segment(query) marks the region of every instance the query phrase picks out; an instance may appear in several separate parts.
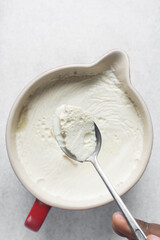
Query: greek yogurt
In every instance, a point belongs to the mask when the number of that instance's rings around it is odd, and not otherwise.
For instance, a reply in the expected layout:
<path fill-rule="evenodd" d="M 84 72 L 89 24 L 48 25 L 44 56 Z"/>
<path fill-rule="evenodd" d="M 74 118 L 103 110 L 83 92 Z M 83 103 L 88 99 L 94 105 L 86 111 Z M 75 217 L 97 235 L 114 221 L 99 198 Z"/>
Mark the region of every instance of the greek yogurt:
<path fill-rule="evenodd" d="M 92 115 L 92 119 L 97 125 L 100 130 L 103 139 L 101 150 L 98 156 L 98 159 L 105 173 L 115 187 L 122 185 L 125 181 L 129 181 L 140 160 L 143 149 L 143 124 L 141 116 L 135 104 L 130 98 L 126 92 L 123 83 L 115 76 L 113 71 L 107 71 L 100 74 L 83 76 L 64 76 L 59 79 L 52 80 L 48 83 L 44 83 L 35 90 L 27 99 L 20 115 L 16 133 L 16 145 L 19 161 L 32 181 L 44 191 L 44 193 L 70 201 L 82 201 L 95 199 L 95 197 L 105 196 L 109 193 L 92 165 L 88 163 L 85 164 L 73 161 L 67 158 L 58 145 L 53 130 L 53 115 L 61 105 L 71 105 L 82 109 Z M 79 151 L 78 156 L 83 156 Z M 72 147 L 76 146 L 72 141 Z M 67 132 L 67 127 L 63 129 Z M 83 132 L 87 132 L 85 128 Z"/>

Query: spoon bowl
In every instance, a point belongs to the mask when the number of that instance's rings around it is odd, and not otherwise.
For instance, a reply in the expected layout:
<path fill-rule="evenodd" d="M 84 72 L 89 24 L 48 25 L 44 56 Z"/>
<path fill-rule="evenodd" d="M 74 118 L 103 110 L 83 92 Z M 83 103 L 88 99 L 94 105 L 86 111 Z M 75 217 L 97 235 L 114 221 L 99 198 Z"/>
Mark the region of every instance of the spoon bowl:
<path fill-rule="evenodd" d="M 88 157 L 85 161 L 78 160 L 76 156 L 74 155 L 69 151 L 68 150 L 65 146 L 64 148 L 61 144 L 60 145 L 58 139 L 56 138 L 56 139 L 61 149 L 65 154 L 67 156 L 71 159 L 82 163 L 85 162 L 90 162 L 94 161 L 96 155 L 96 157 L 97 157 L 100 151 L 102 143 L 102 139 L 101 134 L 99 130 L 99 129 L 95 123 L 94 121 L 95 132 L 96 140 L 96 146 L 94 152 L 89 156 Z M 56 135 L 55 133 L 55 138 L 56 136 Z M 54 133 L 54 128 L 53 131 Z"/>

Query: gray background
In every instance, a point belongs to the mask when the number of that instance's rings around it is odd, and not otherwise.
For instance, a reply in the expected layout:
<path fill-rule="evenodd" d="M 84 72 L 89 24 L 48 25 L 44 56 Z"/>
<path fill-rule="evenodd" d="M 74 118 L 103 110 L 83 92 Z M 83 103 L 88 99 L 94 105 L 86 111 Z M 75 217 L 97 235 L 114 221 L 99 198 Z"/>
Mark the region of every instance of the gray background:
<path fill-rule="evenodd" d="M 127 52 L 130 58 L 131 72 L 131 79 L 133 84 L 143 97 L 149 109 L 153 121 L 154 135 L 154 142 L 151 159 L 145 173 L 136 186 L 127 193 L 123 198 L 125 202 L 135 217 L 143 219 L 147 221 L 160 223 L 160 208 L 159 204 L 160 194 L 159 183 L 160 185 L 160 163 L 159 159 L 160 153 L 160 76 L 160 0 L 151 1 L 147 0 L 116 0 L 82 0 L 78 1 L 74 0 L 29 0 L 25 1 L 21 0 L 6 0 L 0 2 L 0 102 L 1 106 L 0 111 L 0 188 L 0 232 L 1 238 L 6 240 L 11 239 L 18 240 L 22 239 L 49 240 L 53 239 L 57 240 L 76 239 L 97 239 L 101 240 L 106 239 L 122 239 L 112 232 L 111 219 L 113 212 L 117 210 L 116 204 L 112 203 L 108 205 L 91 210 L 79 211 L 71 211 L 52 208 L 41 230 L 37 233 L 32 232 L 25 228 L 23 224 L 33 202 L 34 198 L 21 184 L 16 177 L 11 167 L 7 156 L 5 144 L 5 130 L 7 118 L 11 107 L 16 97 L 24 86 L 38 74 L 50 68 L 60 65 L 74 63 L 89 63 L 95 60 L 109 50 L 113 48 L 121 48 Z"/>

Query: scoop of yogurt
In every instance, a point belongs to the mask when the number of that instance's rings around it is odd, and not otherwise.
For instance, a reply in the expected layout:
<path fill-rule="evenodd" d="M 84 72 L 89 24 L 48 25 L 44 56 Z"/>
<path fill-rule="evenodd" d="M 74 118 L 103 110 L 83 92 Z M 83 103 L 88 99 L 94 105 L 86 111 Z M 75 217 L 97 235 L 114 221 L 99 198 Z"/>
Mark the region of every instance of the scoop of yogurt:
<path fill-rule="evenodd" d="M 54 116 L 53 125 L 53 130 L 56 138 L 61 148 L 62 147 L 63 148 L 78 160 L 80 161 L 84 161 L 94 152 L 96 145 L 96 140 L 94 123 L 91 115 L 87 112 L 82 110 L 80 107 L 68 105 L 60 105 L 62 106 L 58 107 Z"/>

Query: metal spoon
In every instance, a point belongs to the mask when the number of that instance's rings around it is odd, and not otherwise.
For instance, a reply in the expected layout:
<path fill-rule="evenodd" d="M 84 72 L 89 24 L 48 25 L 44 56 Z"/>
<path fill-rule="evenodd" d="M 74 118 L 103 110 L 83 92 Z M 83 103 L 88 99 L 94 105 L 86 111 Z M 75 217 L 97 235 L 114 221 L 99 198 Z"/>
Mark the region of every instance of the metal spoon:
<path fill-rule="evenodd" d="M 95 127 L 96 139 L 97 142 L 95 150 L 85 161 L 80 161 L 65 148 L 64 148 L 61 146 L 60 146 L 63 152 L 70 158 L 76 161 L 81 162 L 91 162 L 104 182 L 109 191 L 114 199 L 117 203 L 129 225 L 131 229 L 135 236 L 136 240 L 146 240 L 147 238 L 146 236 L 131 214 L 122 200 L 114 188 L 111 184 L 101 168 L 97 160 L 97 157 L 100 150 L 102 141 L 101 134 L 96 124 L 94 122 Z"/>

